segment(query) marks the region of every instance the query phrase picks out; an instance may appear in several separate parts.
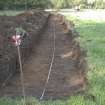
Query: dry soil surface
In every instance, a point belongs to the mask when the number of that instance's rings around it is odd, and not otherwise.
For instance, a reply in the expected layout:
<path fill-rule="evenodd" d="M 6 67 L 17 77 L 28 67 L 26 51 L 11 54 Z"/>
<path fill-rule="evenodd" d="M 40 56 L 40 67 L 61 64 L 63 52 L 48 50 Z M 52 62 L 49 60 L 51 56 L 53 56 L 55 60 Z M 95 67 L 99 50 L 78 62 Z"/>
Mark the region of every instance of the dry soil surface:
<path fill-rule="evenodd" d="M 47 85 L 46 91 L 45 94 L 44 99 L 52 99 L 65 98 L 77 93 L 81 92 L 85 90 L 86 82 L 86 65 L 84 56 L 79 45 L 74 39 L 72 34 L 66 32 L 64 28 L 64 26 L 60 21 L 58 17 L 54 15 L 52 15 L 49 20 L 48 25 L 43 33 L 42 38 L 41 36 L 40 43 L 36 46 L 31 55 L 27 60 L 23 66 L 24 80 L 26 96 L 34 96 L 38 98 L 41 96 L 43 89 L 45 85 L 46 79 L 48 75 L 49 70 L 53 52 L 54 48 L 53 49 L 54 37 L 54 32 L 55 34 L 55 46 L 56 44 L 55 53 L 55 57 L 51 73 L 49 81 Z M 20 79 L 20 74 L 16 74 L 13 78 L 11 78 L 8 84 L 0 89 L 0 96 L 3 97 L 10 97 L 12 98 L 17 97 L 21 97 L 22 95 L 22 89 Z M 55 29 L 55 33 L 54 31 Z"/>

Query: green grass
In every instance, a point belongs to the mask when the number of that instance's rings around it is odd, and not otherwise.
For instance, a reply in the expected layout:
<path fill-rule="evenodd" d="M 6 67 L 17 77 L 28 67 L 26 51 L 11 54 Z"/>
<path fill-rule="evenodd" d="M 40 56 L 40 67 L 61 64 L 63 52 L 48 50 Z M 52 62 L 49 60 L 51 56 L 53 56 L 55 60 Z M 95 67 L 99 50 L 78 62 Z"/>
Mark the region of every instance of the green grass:
<path fill-rule="evenodd" d="M 31 103 L 31 105 L 105 105 L 105 23 L 104 21 L 88 20 L 81 20 L 80 18 L 74 17 L 68 17 L 70 16 L 66 17 L 70 20 L 74 21 L 75 25 L 76 23 L 76 28 L 77 30 L 80 34 L 80 38 L 78 38 L 78 39 L 80 43 L 81 47 L 85 48 L 87 51 L 87 59 L 89 68 L 88 69 L 88 80 L 89 84 L 88 85 L 88 89 L 86 93 L 95 96 L 95 100 L 85 98 L 82 96 L 76 96 L 72 97 L 67 100 L 63 101 L 65 100 L 50 101 L 52 100 L 46 101 L 38 101 L 37 99 L 31 98 L 26 101 L 29 103 Z M 16 101 L 8 99 L 1 99 L 0 101 L 0 105 L 23 105 L 21 100 L 16 100 Z"/>
<path fill-rule="evenodd" d="M 23 12 L 24 11 L 17 11 L 13 10 L 15 11 L 11 10 L 3 10 L 5 11 L 0 11 L 0 16 L 6 15 L 7 16 L 14 16 Z"/>
<path fill-rule="evenodd" d="M 70 20 L 75 21 L 73 22 L 77 25 L 75 26 L 77 30 L 80 34 L 79 43 L 80 41 L 81 47 L 82 47 L 86 49 L 87 51 L 87 56 L 88 54 L 87 59 L 89 68 L 88 73 L 88 79 L 89 83 L 88 88 L 88 93 L 94 95 L 96 98 L 95 103 L 98 105 L 105 105 L 105 21 L 89 20 L 82 20 L 78 17 L 66 17 Z M 95 104 L 90 104 L 93 105 Z"/>
<path fill-rule="evenodd" d="M 64 100 L 60 100 L 52 101 L 53 100 L 45 101 L 40 101 L 34 98 L 31 98 L 27 100 L 27 105 L 97 105 L 92 101 L 86 100 L 81 96 L 74 96 L 76 97 L 71 97 L 71 98 L 65 101 Z M 1 99 L 0 101 L 0 105 L 23 105 L 23 101 L 21 100 L 17 100 L 13 101 L 15 100 L 5 99 Z"/>

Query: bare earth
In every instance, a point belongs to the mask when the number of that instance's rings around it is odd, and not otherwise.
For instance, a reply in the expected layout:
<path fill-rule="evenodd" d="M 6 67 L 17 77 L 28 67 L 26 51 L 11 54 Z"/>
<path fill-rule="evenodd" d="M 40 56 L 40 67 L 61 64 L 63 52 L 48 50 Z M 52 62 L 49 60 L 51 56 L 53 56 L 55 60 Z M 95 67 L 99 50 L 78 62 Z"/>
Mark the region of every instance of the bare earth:
<path fill-rule="evenodd" d="M 35 47 L 30 57 L 31 58 L 28 58 L 23 67 L 25 88 L 26 92 L 26 96 L 34 96 L 38 98 L 40 97 L 42 92 L 45 85 L 45 84 L 49 69 L 53 51 L 53 37 L 54 31 L 53 33 L 53 28 L 55 28 L 56 42 L 56 46 L 55 57 L 50 78 L 44 98 L 47 99 L 52 99 L 65 98 L 77 93 L 83 92 L 85 90 L 86 82 L 86 64 L 83 52 L 81 50 L 78 43 L 74 41 L 74 39 L 70 33 L 68 34 L 66 33 L 64 29 L 64 25 L 60 24 L 59 20 L 57 17 L 57 16 L 52 15 L 49 20 L 48 26 L 47 27 L 45 31 L 42 35 L 42 39 L 41 37 L 40 42 L 37 46 L 37 49 L 35 45 Z M 12 97 L 10 98 L 18 97 L 22 96 L 22 91 L 20 79 L 20 74 L 17 74 L 15 77 L 11 78 L 10 82 L 5 86 L 6 87 L 1 88 L 0 96 L 3 97 Z"/>

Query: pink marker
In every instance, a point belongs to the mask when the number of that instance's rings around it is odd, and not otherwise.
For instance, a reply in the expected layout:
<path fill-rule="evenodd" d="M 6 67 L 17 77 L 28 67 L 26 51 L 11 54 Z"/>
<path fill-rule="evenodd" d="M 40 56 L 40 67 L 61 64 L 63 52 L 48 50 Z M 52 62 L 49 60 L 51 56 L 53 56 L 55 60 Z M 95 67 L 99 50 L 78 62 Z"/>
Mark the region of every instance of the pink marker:
<path fill-rule="evenodd" d="M 12 40 L 15 45 L 15 46 L 19 46 L 20 45 L 22 41 L 21 40 L 21 36 L 19 35 L 13 35 L 12 38 Z"/>

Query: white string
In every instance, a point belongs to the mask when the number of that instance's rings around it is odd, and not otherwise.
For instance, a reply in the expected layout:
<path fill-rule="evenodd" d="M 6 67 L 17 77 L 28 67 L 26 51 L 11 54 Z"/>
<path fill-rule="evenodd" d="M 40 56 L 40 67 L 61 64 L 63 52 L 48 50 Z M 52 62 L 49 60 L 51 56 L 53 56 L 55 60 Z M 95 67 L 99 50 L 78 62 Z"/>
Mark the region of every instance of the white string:
<path fill-rule="evenodd" d="M 53 45 L 53 53 L 51 62 L 48 75 L 46 81 L 45 86 L 43 90 L 42 94 L 40 98 L 40 100 L 43 100 L 43 98 L 45 94 L 48 82 L 49 82 L 50 77 L 52 69 L 53 63 L 54 63 L 55 53 L 55 25 L 54 23 L 52 28 L 53 30 L 53 36 L 54 40 Z"/>

